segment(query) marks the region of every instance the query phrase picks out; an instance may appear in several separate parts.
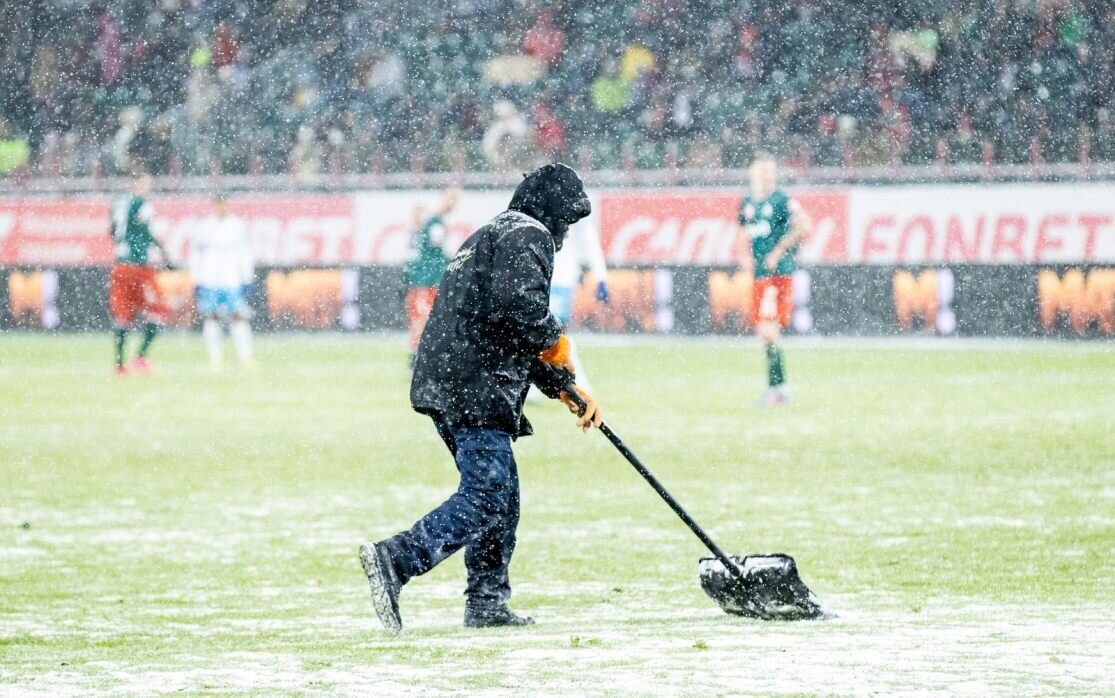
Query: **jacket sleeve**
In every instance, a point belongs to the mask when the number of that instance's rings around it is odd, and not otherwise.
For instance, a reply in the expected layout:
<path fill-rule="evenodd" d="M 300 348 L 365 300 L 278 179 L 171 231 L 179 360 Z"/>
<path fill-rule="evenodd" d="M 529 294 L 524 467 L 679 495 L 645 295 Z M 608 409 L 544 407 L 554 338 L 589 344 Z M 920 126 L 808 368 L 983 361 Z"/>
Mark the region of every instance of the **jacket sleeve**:
<path fill-rule="evenodd" d="M 493 311 L 508 332 L 507 340 L 525 353 L 536 354 L 553 345 L 564 331 L 561 324 L 549 310 L 549 289 L 554 257 L 554 245 L 548 231 L 532 226 L 522 226 L 504 235 L 496 246 L 492 267 Z"/>
<path fill-rule="evenodd" d="M 574 381 L 575 375 L 568 372 L 549 365 L 537 358 L 532 358 L 529 367 L 529 379 L 543 394 L 552 399 L 558 398 L 560 393 L 565 387 L 567 381 Z"/>

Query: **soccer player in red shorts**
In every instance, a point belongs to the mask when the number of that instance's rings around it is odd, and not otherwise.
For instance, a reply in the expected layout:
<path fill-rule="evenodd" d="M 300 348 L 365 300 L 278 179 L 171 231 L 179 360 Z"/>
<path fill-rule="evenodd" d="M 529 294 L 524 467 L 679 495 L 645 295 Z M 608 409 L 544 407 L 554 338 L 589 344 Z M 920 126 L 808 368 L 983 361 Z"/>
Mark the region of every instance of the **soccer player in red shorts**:
<path fill-rule="evenodd" d="M 109 309 L 112 320 L 115 343 L 115 373 L 125 376 L 129 370 L 125 364 L 125 342 L 127 330 L 143 319 L 143 337 L 137 354 L 131 365 L 132 370 L 147 373 L 152 371 L 147 354 L 160 326 L 169 317 L 169 310 L 157 284 L 156 271 L 149 261 L 150 247 L 158 249 L 168 267 L 172 266 L 164 248 L 151 232 L 152 206 L 145 200 L 151 189 L 151 179 L 145 175 L 138 175 L 133 181 L 131 196 L 121 196 L 112 203 L 111 235 L 114 242 L 115 262 L 109 277 Z"/>
<path fill-rule="evenodd" d="M 753 275 L 752 323 L 763 343 L 768 363 L 768 387 L 758 403 L 765 406 L 785 404 L 789 399 L 780 340 L 782 329 L 790 325 L 793 301 L 792 275 L 794 271 L 796 247 L 812 230 L 812 222 L 799 203 L 777 186 L 777 164 L 771 155 L 758 153 L 749 168 L 750 191 L 742 201 L 738 219 L 741 269 Z"/>

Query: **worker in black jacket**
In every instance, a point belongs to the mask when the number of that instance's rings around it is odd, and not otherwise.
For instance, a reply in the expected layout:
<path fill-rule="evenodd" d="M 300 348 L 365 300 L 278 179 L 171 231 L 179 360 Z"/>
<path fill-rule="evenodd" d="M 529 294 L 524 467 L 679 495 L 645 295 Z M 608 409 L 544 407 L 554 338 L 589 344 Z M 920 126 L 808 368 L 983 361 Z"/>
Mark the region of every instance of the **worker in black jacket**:
<path fill-rule="evenodd" d="M 455 458 L 461 479 L 455 494 L 408 529 L 380 542 L 361 545 L 360 557 L 371 588 L 374 607 L 381 621 L 392 633 L 401 630 L 398 596 L 403 585 L 464 547 L 467 576 L 465 626 L 482 627 L 532 624 L 533 620 L 511 612 L 508 572 L 519 515 L 519 484 L 510 441 L 532 432 L 522 410 L 529 384 L 534 383 L 548 397 L 561 399 L 578 416 L 577 425 L 585 431 L 602 423 L 597 402 L 578 388 L 588 407 L 582 414 L 564 392 L 572 367 L 562 326 L 549 310 L 549 290 L 555 252 L 560 249 L 570 225 L 589 215 L 592 210 L 578 174 L 563 164 L 549 164 L 525 176 L 506 210 L 477 231 L 460 248 L 443 276 L 418 349 L 411 388 L 412 408 L 430 417 Z"/>

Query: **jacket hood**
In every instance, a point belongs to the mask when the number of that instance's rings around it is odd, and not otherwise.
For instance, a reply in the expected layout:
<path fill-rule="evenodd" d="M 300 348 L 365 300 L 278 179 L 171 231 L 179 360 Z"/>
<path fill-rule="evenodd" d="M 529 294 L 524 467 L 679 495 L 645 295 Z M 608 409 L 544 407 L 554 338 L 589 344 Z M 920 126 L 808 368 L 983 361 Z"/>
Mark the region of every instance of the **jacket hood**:
<path fill-rule="evenodd" d="M 560 250 L 569 226 L 591 214 L 591 207 L 581 179 L 573 169 L 561 163 L 552 163 L 543 166 L 526 175 L 515 191 L 508 208 L 528 215 L 542 223 L 553 236 L 556 248 Z"/>

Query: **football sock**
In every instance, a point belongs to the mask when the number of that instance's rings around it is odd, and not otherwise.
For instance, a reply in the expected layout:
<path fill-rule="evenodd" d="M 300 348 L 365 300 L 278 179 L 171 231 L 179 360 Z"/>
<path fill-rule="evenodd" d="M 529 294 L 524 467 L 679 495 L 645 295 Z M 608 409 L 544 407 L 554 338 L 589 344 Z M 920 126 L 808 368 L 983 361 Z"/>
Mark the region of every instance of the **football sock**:
<path fill-rule="evenodd" d="M 768 385 L 773 388 L 782 385 L 785 381 L 782 352 L 779 346 L 775 344 L 767 344 L 766 351 L 768 363 Z"/>
<path fill-rule="evenodd" d="M 138 357 L 142 358 L 145 357 L 150 346 L 158 332 L 158 325 L 154 323 L 149 322 L 144 325 L 142 342 L 138 352 Z"/>
<path fill-rule="evenodd" d="M 239 358 L 242 362 L 250 362 L 252 358 L 252 335 L 249 323 L 246 320 L 241 319 L 230 322 L 230 333 L 236 351 Z"/>
<path fill-rule="evenodd" d="M 218 367 L 222 360 L 222 331 L 221 326 L 218 320 L 211 318 L 206 318 L 203 322 L 202 329 L 202 333 L 211 364 Z"/>
<path fill-rule="evenodd" d="M 124 363 L 124 348 L 125 344 L 126 330 L 119 329 L 113 331 L 115 348 L 115 358 L 117 366 L 122 366 Z"/>

